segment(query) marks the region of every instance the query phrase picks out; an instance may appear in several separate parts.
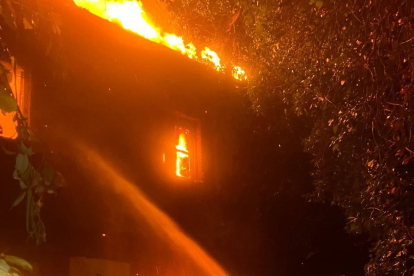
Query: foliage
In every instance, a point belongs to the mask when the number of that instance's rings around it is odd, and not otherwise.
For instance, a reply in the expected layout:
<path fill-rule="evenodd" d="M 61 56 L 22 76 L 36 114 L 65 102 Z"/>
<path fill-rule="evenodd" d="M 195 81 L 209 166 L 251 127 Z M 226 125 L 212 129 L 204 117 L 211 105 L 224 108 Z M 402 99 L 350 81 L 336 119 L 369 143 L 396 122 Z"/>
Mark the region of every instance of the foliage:
<path fill-rule="evenodd" d="M 24 37 L 30 37 L 35 46 L 41 48 L 46 55 L 51 55 L 62 58 L 62 52 L 60 38 L 62 20 L 59 14 L 55 12 L 52 4 L 53 0 L 40 0 L 36 1 L 24 0 L 0 0 L 0 21 L 2 33 L 0 37 L 0 51 L 2 60 L 9 60 L 11 56 L 16 56 L 15 53 L 17 47 Z"/>
<path fill-rule="evenodd" d="M 26 226 L 29 236 L 34 238 L 39 243 L 45 240 L 45 228 L 40 216 L 40 210 L 43 205 L 45 194 L 51 194 L 56 192 L 57 188 L 66 185 L 60 173 L 54 171 L 49 162 L 47 162 L 43 157 L 40 161 L 32 160 L 33 150 L 29 145 L 31 144 L 31 132 L 27 123 L 27 119 L 23 116 L 11 91 L 7 77 L 8 72 L 0 63 L 0 83 L 5 86 L 1 93 L 5 93 L 0 99 L 1 112 L 15 112 L 14 121 L 16 122 L 17 138 L 15 142 L 16 150 L 6 149 L 3 144 L 2 148 L 7 154 L 16 156 L 13 177 L 18 181 L 22 191 L 12 204 L 12 208 L 16 206 L 26 198 Z"/>
<path fill-rule="evenodd" d="M 20 258 L 13 256 L 8 255 L 0 254 L 0 276 L 17 276 L 24 275 L 24 272 L 33 272 L 33 269 L 30 263 Z"/>
<path fill-rule="evenodd" d="M 2 144 L 2 149 L 8 154 L 16 156 L 13 177 L 18 181 L 22 191 L 12 204 L 12 208 L 16 206 L 24 200 L 26 201 L 26 226 L 29 236 L 35 239 L 37 243 L 44 241 L 46 236 L 45 231 L 45 227 L 41 219 L 40 214 L 41 207 L 43 206 L 45 194 L 55 193 L 57 188 L 65 185 L 63 178 L 58 172 L 54 171 L 49 162 L 42 158 L 36 161 L 33 150 L 30 146 L 33 142 L 31 138 L 32 134 L 27 122 L 20 109 L 10 86 L 10 82 L 12 74 L 16 75 L 16 59 L 12 54 L 16 44 L 12 41 L 29 33 L 38 35 L 38 37 L 46 35 L 48 38 L 48 45 L 55 44 L 60 33 L 59 22 L 59 16 L 50 8 L 38 2 L 21 0 L 17 1 L 8 0 L 0 1 L 0 26 L 2 30 L 9 30 L 12 35 L 8 40 L 1 37 L 0 50 L 2 54 L 1 59 L 10 61 L 14 72 L 9 72 L 4 66 L 0 64 L 0 111 L 4 113 L 15 112 L 14 119 L 16 125 L 17 137 L 15 143 L 16 149 L 7 149 Z"/>
<path fill-rule="evenodd" d="M 275 117 L 281 102 L 285 104 L 287 117 L 295 115 L 306 116 L 311 131 L 304 143 L 306 150 L 313 155 L 315 191 L 308 199 L 326 201 L 342 207 L 348 219 L 347 230 L 355 234 L 368 233 L 373 242 L 371 262 L 365 268 L 367 275 L 405 275 L 411 266 L 411 252 L 414 240 L 414 192 L 412 184 L 414 179 L 414 144 L 412 135 L 414 119 L 413 97 L 414 65 L 414 2 L 405 0 L 378 1 L 334 0 L 257 0 L 221 1 L 175 0 L 167 3 L 170 9 L 177 17 L 175 24 L 187 30 L 194 40 L 207 41 L 208 29 L 215 33 L 209 41 L 221 41 L 222 50 L 232 59 L 241 60 L 253 67 L 246 71 L 250 76 L 249 92 L 254 109 L 269 117 Z M 277 120 L 285 119 L 279 116 Z"/>

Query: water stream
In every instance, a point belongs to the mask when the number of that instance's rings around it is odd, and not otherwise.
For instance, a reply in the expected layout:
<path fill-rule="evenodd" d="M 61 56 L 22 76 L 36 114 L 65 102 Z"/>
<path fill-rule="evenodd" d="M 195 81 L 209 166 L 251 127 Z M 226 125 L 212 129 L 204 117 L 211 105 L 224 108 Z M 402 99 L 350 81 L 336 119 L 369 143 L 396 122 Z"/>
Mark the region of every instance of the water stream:
<path fill-rule="evenodd" d="M 163 239 L 172 247 L 199 267 L 203 275 L 227 276 L 228 274 L 201 246 L 183 232 L 177 224 L 165 213 L 149 200 L 141 190 L 136 185 L 127 180 L 114 169 L 113 165 L 98 153 L 85 146 L 81 146 L 79 152 L 85 153 L 85 156 L 78 156 L 84 160 L 88 160 L 94 165 L 89 168 L 95 171 L 91 172 L 98 177 L 98 181 L 106 185 L 110 185 L 110 188 L 115 190 L 123 196 L 131 205 L 131 207 L 139 213 L 151 227 L 156 235 Z M 187 275 L 201 275 L 199 274 L 186 274 Z"/>

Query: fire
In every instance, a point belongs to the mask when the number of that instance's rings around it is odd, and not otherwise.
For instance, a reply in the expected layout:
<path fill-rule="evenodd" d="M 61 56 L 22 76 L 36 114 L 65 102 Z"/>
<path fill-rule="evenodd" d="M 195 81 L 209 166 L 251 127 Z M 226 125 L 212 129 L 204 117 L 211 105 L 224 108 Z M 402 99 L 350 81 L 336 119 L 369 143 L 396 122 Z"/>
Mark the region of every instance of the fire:
<path fill-rule="evenodd" d="M 190 160 L 187 142 L 187 137 L 188 131 L 180 128 L 177 131 L 178 138 L 176 148 L 177 152 L 176 161 L 176 175 L 180 177 L 189 177 L 190 175 Z"/>
<path fill-rule="evenodd" d="M 233 70 L 232 74 L 235 79 L 240 80 L 247 80 L 247 75 L 246 77 L 245 71 L 238 66 L 234 66 L 233 69 Z"/>
<path fill-rule="evenodd" d="M 102 18 L 112 22 L 120 22 L 124 29 L 129 30 L 151 41 L 161 44 L 181 53 L 191 59 L 211 65 L 217 71 L 224 71 L 225 67 L 221 63 L 220 59 L 217 53 L 206 47 L 202 50 L 199 57 L 196 47 L 191 43 L 185 43 L 183 38 L 175 35 L 163 32 L 152 23 L 145 12 L 141 1 L 131 0 L 124 1 L 108 0 L 74 0 L 75 4 Z M 246 72 L 239 67 L 231 65 L 232 75 L 236 80 L 247 80 Z"/>
<path fill-rule="evenodd" d="M 142 9 L 142 5 L 141 2 L 128 1 L 126 2 L 110 2 L 106 2 L 106 7 L 105 12 L 109 21 L 119 20 L 124 28 L 131 31 L 136 33 L 150 40 L 158 42 L 160 38 L 160 34 L 159 30 L 153 27 L 149 24 L 144 12 Z"/>
<path fill-rule="evenodd" d="M 217 71 L 221 71 L 223 68 L 223 66 L 221 66 L 220 59 L 216 53 L 208 48 L 207 46 L 201 53 L 201 56 L 203 60 L 206 60 L 212 63 Z"/>

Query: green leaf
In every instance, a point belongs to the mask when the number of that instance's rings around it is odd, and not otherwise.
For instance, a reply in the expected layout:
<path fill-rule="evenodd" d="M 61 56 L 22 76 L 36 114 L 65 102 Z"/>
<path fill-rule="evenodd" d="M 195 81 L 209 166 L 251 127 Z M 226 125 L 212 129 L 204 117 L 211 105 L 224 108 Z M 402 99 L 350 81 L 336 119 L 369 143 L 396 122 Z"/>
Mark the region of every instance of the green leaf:
<path fill-rule="evenodd" d="M 15 169 L 16 169 L 18 173 L 22 174 L 23 173 L 27 170 L 29 166 L 29 162 L 28 157 L 26 154 L 19 153 L 16 157 L 16 162 Z"/>
<path fill-rule="evenodd" d="M 27 187 L 28 186 L 24 183 L 25 182 L 20 180 L 20 188 L 22 189 L 26 189 Z"/>
<path fill-rule="evenodd" d="M 10 89 L 3 84 L 5 83 L 0 83 L 0 110 L 1 110 L 7 113 L 10 112 L 17 111 L 17 102 L 13 95 L 12 94 Z"/>
<path fill-rule="evenodd" d="M 316 1 L 315 5 L 319 10 L 323 5 L 323 1 Z"/>
<path fill-rule="evenodd" d="M 20 268 L 26 271 L 31 272 L 33 271 L 33 269 L 32 265 L 28 262 L 20 258 L 14 256 L 6 255 L 2 257 L 7 263 L 12 265 L 13 266 Z"/>
<path fill-rule="evenodd" d="M 334 134 L 336 134 L 338 129 L 338 125 L 334 125 L 336 126 L 333 126 L 333 130 Z"/>
<path fill-rule="evenodd" d="M 10 269 L 10 267 L 5 260 L 1 259 L 0 260 L 0 275 L 3 276 L 1 275 L 6 275 L 8 274 L 4 274 L 2 273 L 7 273 Z"/>
<path fill-rule="evenodd" d="M 28 154 L 26 155 L 30 156 L 34 153 L 33 152 L 31 147 L 27 148 L 25 144 L 22 141 L 20 144 L 20 149 L 23 154 Z"/>
<path fill-rule="evenodd" d="M 339 144 L 335 144 L 333 148 L 332 147 L 332 151 L 334 151 L 338 150 L 339 146 Z"/>
<path fill-rule="evenodd" d="M 24 191 L 18 196 L 20 197 L 17 197 L 13 203 L 11 208 L 13 208 L 17 206 L 24 198 L 26 194 L 26 191 Z"/>
<path fill-rule="evenodd" d="M 17 170 L 14 170 L 13 174 L 13 178 L 17 180 L 21 179 L 20 178 L 18 174 Z"/>

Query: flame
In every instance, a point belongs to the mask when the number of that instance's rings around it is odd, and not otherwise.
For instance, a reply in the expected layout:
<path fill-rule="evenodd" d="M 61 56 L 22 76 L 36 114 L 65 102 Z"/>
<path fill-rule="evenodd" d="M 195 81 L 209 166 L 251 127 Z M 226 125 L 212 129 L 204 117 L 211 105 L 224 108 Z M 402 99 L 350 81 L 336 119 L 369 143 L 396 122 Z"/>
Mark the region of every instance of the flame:
<path fill-rule="evenodd" d="M 179 134 L 177 143 L 176 148 L 177 152 L 176 163 L 176 175 L 180 177 L 189 177 L 190 168 L 190 164 L 189 153 L 187 145 L 186 132 L 179 128 L 178 132 Z"/>
<path fill-rule="evenodd" d="M 201 52 L 201 56 L 203 60 L 207 60 L 207 61 L 212 63 L 217 71 L 221 71 L 224 67 L 221 65 L 220 60 L 220 59 L 216 53 L 208 48 L 209 47 L 205 47 L 205 49 Z"/>
<path fill-rule="evenodd" d="M 171 34 L 162 32 L 159 28 L 155 27 L 146 14 L 141 1 L 131 0 L 122 1 L 110 0 L 74 0 L 75 4 L 102 18 L 112 22 L 120 22 L 123 28 L 131 31 L 147 39 L 168 47 L 173 50 L 177 51 L 191 59 L 211 65 L 216 71 L 224 71 L 225 67 L 221 64 L 220 59 L 217 53 L 206 47 L 200 52 L 201 58 L 198 57 L 197 50 L 195 46 L 191 43 L 184 44 L 184 38 Z M 237 66 L 231 66 L 232 70 L 232 76 L 238 80 L 247 80 L 246 72 Z"/>
<path fill-rule="evenodd" d="M 128 1 L 124 2 L 111 2 L 107 1 L 106 4 L 106 14 L 109 21 L 119 20 L 124 28 L 131 31 L 136 33 L 150 40 L 158 42 L 160 38 L 159 30 L 153 27 L 149 24 L 144 12 L 142 9 L 142 5 L 141 2 Z"/>
<path fill-rule="evenodd" d="M 246 77 L 245 71 L 238 66 L 234 66 L 233 69 L 232 75 L 235 79 L 240 80 L 247 80 L 247 75 Z"/>

